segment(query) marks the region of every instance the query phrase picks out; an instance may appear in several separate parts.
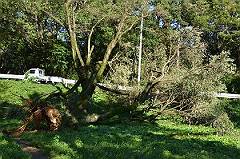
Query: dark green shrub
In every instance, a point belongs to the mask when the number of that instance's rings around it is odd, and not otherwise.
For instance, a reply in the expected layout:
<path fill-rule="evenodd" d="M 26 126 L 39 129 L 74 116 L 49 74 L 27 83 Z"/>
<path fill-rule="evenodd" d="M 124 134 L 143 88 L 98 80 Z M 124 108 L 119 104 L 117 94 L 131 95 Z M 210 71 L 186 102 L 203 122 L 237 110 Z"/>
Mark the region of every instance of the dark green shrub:
<path fill-rule="evenodd" d="M 240 94 L 240 75 L 238 74 L 234 75 L 232 75 L 227 77 L 226 79 L 225 77 L 225 81 L 227 88 L 228 92 L 233 93 L 235 93 Z"/>
<path fill-rule="evenodd" d="M 217 129 L 217 133 L 220 135 L 223 135 L 227 133 L 231 133 L 233 131 L 234 127 L 234 126 L 230 119 L 229 118 L 227 113 L 223 113 L 217 117 L 213 122 L 213 124 L 212 122 L 213 127 Z"/>
<path fill-rule="evenodd" d="M 224 106 L 226 111 L 228 114 L 230 119 L 234 124 L 236 127 L 240 127 L 240 100 L 225 100 L 224 102 Z"/>

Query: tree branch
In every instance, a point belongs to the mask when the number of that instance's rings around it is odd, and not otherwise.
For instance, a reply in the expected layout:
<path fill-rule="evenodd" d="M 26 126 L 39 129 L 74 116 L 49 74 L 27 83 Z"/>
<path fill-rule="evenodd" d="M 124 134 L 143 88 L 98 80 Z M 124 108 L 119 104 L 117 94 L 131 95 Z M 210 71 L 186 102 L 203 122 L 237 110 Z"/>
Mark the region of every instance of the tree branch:
<path fill-rule="evenodd" d="M 127 13 L 125 13 L 122 17 L 120 23 L 119 23 L 117 28 L 117 32 L 115 36 L 108 45 L 107 48 L 107 50 L 104 56 L 104 58 L 100 68 L 97 74 L 97 79 L 101 79 L 100 78 L 102 75 L 105 69 L 112 51 L 123 35 L 132 29 L 132 28 L 136 23 L 136 21 L 134 21 L 132 25 L 125 30 L 122 29 L 124 29 L 124 25 L 126 21 L 125 21 L 127 17 Z"/>
<path fill-rule="evenodd" d="M 168 65 L 174 58 L 177 54 L 177 51 L 175 51 L 175 52 L 168 60 L 164 65 L 162 68 L 161 74 L 162 72 L 161 76 L 152 81 L 148 83 L 143 92 L 139 95 L 137 99 L 142 102 L 144 102 L 150 91 L 163 79 L 166 73 L 166 69 Z"/>
<path fill-rule="evenodd" d="M 63 23 L 55 16 L 51 13 L 45 10 L 42 10 L 43 14 L 44 13 L 51 18 L 57 23 L 61 26 L 65 28 L 67 28 L 67 26 Z"/>
<path fill-rule="evenodd" d="M 76 27 L 75 20 L 74 11 L 72 5 L 72 0 L 66 0 L 65 3 L 65 9 L 67 17 L 67 21 L 68 25 L 69 33 L 71 43 L 73 58 L 76 63 L 76 57 L 77 55 L 80 62 L 81 66 L 84 66 L 85 65 L 81 55 L 80 52 L 77 42 L 76 34 L 75 31 Z"/>
<path fill-rule="evenodd" d="M 132 87 L 127 87 L 118 85 L 114 85 L 114 86 L 101 83 L 97 83 L 96 85 L 98 85 L 96 86 L 103 90 L 118 94 L 123 95 L 127 95 L 132 94 L 130 93 L 134 90 L 133 89 Z"/>
<path fill-rule="evenodd" d="M 91 59 L 91 55 L 93 51 L 94 47 L 94 46 L 95 45 L 91 46 L 91 38 L 95 28 L 104 18 L 104 17 L 100 19 L 91 29 L 91 31 L 88 37 L 88 52 L 87 56 L 86 65 L 90 65 Z"/>

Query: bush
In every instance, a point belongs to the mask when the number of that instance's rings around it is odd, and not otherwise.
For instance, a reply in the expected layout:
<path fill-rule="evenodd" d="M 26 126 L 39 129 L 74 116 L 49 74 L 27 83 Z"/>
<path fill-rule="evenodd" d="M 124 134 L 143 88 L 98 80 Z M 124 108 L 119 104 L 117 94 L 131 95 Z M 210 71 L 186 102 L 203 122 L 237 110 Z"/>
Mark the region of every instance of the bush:
<path fill-rule="evenodd" d="M 224 134 L 232 132 L 234 128 L 234 126 L 230 119 L 229 118 L 227 113 L 223 113 L 217 117 L 216 120 L 214 120 L 212 124 L 214 128 L 218 129 L 217 130 L 217 133 L 220 135 L 224 135 Z"/>
<path fill-rule="evenodd" d="M 233 93 L 235 93 L 240 94 L 240 74 L 236 74 L 234 75 L 228 76 L 228 77 L 224 79 L 226 80 L 224 80 L 226 84 L 228 92 Z"/>
<path fill-rule="evenodd" d="M 228 116 L 225 112 L 224 107 L 219 100 L 212 96 L 217 92 L 222 92 L 226 91 L 226 87 L 222 81 L 225 76 L 233 72 L 233 67 L 231 64 L 231 60 L 228 56 L 228 52 L 224 52 L 217 56 L 213 56 L 211 61 L 207 64 L 203 65 L 203 64 L 192 65 L 191 69 L 187 67 L 172 68 L 169 73 L 165 75 L 164 79 L 157 84 L 151 92 L 149 96 L 152 99 L 144 109 L 148 112 L 152 112 L 157 116 L 163 113 L 167 110 L 174 110 L 181 114 L 188 123 L 193 124 L 212 124 L 216 127 L 220 129 L 221 133 L 228 132 L 227 127 L 232 124 Z"/>
<path fill-rule="evenodd" d="M 230 119 L 234 124 L 234 126 L 239 127 L 240 127 L 240 100 L 225 100 L 224 102 L 223 100 L 224 106 L 224 107 Z"/>

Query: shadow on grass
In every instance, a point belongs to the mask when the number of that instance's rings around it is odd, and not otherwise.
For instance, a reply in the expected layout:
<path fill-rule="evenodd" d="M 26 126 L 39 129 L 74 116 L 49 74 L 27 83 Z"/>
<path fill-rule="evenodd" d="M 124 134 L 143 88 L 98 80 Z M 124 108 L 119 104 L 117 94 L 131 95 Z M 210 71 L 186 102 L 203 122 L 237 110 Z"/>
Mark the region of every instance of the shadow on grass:
<path fill-rule="evenodd" d="M 16 144 L 15 143 L 14 141 L 10 139 L 5 137 L 0 133 L 0 158 L 3 159 L 30 159 L 31 157 L 30 155 L 22 151 L 20 147 Z"/>
<path fill-rule="evenodd" d="M 22 151 L 21 149 L 13 140 L 8 137 L 4 136 L 1 132 L 4 130 L 9 130 L 17 127 L 25 113 L 23 110 L 18 108 L 20 106 L 15 104 L 9 103 L 5 101 L 0 98 L 0 158 L 7 159 L 30 159 L 31 157 L 30 155 Z M 0 84 L 1 90 L 0 88 L 0 93 L 3 93 L 7 91 L 7 87 L 3 86 L 5 85 Z"/>
<path fill-rule="evenodd" d="M 135 124 L 137 123 L 128 125 L 124 124 L 113 126 L 91 126 L 85 127 L 75 130 L 66 130 L 56 133 L 41 133 L 33 134 L 29 133 L 24 135 L 24 138 L 41 147 L 51 155 L 51 157 L 74 158 L 148 158 L 150 159 L 155 158 L 186 158 L 193 159 L 191 158 L 201 159 L 205 158 L 216 159 L 223 159 L 230 158 L 235 159 L 240 157 L 240 150 L 232 145 L 226 145 L 219 141 L 207 141 L 207 136 L 213 134 L 209 133 L 195 133 L 190 131 L 177 129 L 168 128 L 163 126 L 157 127 L 153 125 L 141 124 Z M 197 138 L 200 134 L 205 140 Z M 195 138 L 191 137 L 195 135 Z"/>
<path fill-rule="evenodd" d="M 0 115 L 1 113 L 0 120 L 0 131 L 4 130 L 13 129 L 11 128 L 16 128 L 20 122 L 20 121 L 25 113 L 22 109 L 16 108 L 19 106 L 12 104 L 10 104 L 6 102 L 1 102 L 0 100 Z"/>

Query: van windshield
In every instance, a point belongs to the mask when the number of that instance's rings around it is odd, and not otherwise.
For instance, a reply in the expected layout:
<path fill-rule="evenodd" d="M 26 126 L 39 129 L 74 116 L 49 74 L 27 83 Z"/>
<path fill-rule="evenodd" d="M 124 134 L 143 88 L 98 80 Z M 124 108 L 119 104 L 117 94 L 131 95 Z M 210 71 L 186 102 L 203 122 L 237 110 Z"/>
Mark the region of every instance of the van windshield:
<path fill-rule="evenodd" d="M 35 70 L 30 70 L 30 74 L 34 74 L 35 72 Z"/>

